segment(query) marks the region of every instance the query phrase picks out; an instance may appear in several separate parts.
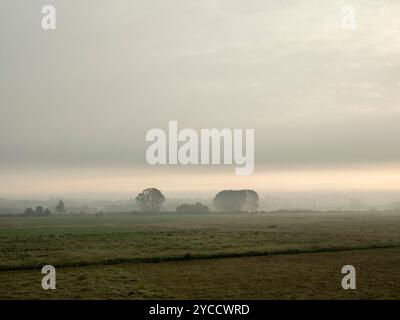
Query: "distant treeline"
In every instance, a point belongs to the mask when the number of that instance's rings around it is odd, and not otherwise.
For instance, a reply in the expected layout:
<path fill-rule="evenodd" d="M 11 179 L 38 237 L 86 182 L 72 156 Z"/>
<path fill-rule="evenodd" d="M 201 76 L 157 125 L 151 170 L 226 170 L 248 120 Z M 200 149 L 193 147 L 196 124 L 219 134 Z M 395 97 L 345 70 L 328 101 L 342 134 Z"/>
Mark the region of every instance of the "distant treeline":
<path fill-rule="evenodd" d="M 253 190 L 223 190 L 216 195 L 213 200 L 213 207 L 218 212 L 258 212 L 259 204 L 259 195 Z M 165 200 L 165 196 L 156 188 L 147 188 L 138 194 L 134 200 L 139 212 L 147 213 L 156 212 L 160 212 L 163 204 Z M 207 213 L 211 211 L 208 206 L 199 202 L 194 203 L 185 203 L 181 204 L 176 207 L 176 212 L 181 213 Z M 45 209 L 41 206 L 37 206 L 36 209 L 30 207 L 25 209 L 24 213 L 23 213 L 18 216 L 47 216 L 51 214 L 50 210 L 47 208 Z M 55 213 L 66 213 L 67 211 L 64 203 L 61 199 L 55 207 Z M 101 216 L 102 212 L 98 212 L 97 216 Z"/>
<path fill-rule="evenodd" d="M 45 209 L 41 206 L 37 206 L 36 209 L 29 208 L 25 209 L 25 212 L 21 215 L 26 216 L 49 216 L 51 213 L 49 209 L 47 208 Z"/>
<path fill-rule="evenodd" d="M 207 213 L 210 211 L 208 207 L 208 206 L 202 204 L 198 202 L 194 204 L 185 204 L 179 205 L 176 209 L 177 212 L 182 213 Z"/>
<path fill-rule="evenodd" d="M 213 205 L 216 210 L 220 212 L 257 212 L 259 205 L 259 195 L 253 190 L 223 190 L 216 195 L 213 200 Z M 141 212 L 159 212 L 165 199 L 165 198 L 161 191 L 155 188 L 148 188 L 139 193 L 135 200 L 137 206 Z M 194 204 L 189 204 L 187 203 L 177 206 L 176 211 L 182 213 L 206 213 L 210 211 L 209 207 L 198 202 Z"/>

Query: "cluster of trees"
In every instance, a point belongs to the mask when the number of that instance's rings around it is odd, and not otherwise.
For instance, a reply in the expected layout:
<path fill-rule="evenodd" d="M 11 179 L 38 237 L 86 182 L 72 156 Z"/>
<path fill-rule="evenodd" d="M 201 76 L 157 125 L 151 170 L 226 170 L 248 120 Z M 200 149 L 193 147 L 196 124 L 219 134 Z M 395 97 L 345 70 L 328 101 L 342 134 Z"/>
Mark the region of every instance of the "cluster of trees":
<path fill-rule="evenodd" d="M 213 200 L 213 205 L 217 211 L 226 212 L 257 212 L 259 205 L 259 195 L 253 190 L 225 190 L 218 193 Z M 161 207 L 165 200 L 164 195 L 157 188 L 148 188 L 139 193 L 135 200 L 137 207 L 143 212 L 156 212 L 160 211 Z M 176 209 L 177 212 L 195 213 L 204 213 L 209 212 L 209 208 L 207 206 L 200 203 L 196 203 L 194 204 L 185 204 L 179 205 Z"/>
<path fill-rule="evenodd" d="M 215 197 L 213 201 L 213 205 L 218 211 L 231 212 L 254 212 L 258 211 L 259 201 L 259 196 L 255 191 L 251 190 L 225 190 L 218 193 Z"/>
<path fill-rule="evenodd" d="M 185 204 L 179 205 L 176 209 L 177 212 L 182 213 L 208 213 L 209 211 L 209 207 L 198 202 L 194 204 Z"/>
<path fill-rule="evenodd" d="M 34 209 L 31 207 L 25 209 L 24 214 L 24 215 L 31 216 L 48 216 L 52 213 L 51 212 L 49 209 L 49 208 L 44 209 L 42 206 L 38 206 Z M 66 212 L 64 203 L 61 199 L 56 206 L 54 210 L 58 213 L 64 213 Z"/>
<path fill-rule="evenodd" d="M 37 206 L 35 210 L 30 207 L 25 209 L 24 214 L 24 215 L 31 216 L 49 216 L 51 213 L 49 209 L 47 208 L 45 209 L 41 206 Z"/>
<path fill-rule="evenodd" d="M 61 199 L 56 206 L 55 211 L 58 213 L 65 213 L 66 211 L 64 202 Z"/>

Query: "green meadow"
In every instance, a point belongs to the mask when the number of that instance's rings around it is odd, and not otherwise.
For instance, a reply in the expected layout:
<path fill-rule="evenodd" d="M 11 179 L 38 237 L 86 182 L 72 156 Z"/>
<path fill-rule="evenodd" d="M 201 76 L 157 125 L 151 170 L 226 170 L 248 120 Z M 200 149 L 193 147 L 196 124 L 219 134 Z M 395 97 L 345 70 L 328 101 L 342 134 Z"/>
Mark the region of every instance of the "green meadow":
<path fill-rule="evenodd" d="M 170 213 L 146 214 L 60 215 L 45 217 L 0 217 L 0 299 L 72 298 L 76 299 L 113 298 L 129 299 L 164 298 L 266 299 L 275 298 L 352 298 L 340 287 L 341 267 L 345 264 L 353 264 L 369 284 L 369 291 L 355 290 L 361 298 L 376 298 L 370 282 L 379 276 L 384 287 L 393 285 L 389 278 L 396 278 L 400 272 L 391 268 L 391 264 L 400 262 L 400 214 L 395 212 L 333 213 L 314 213 L 201 214 L 176 214 Z M 47 263 L 57 268 L 57 290 L 48 293 L 41 288 L 41 267 Z M 386 289 L 377 297 L 400 298 L 399 290 L 391 291 Z M 372 268 L 379 262 L 380 268 Z M 307 284 L 298 285 L 307 280 Z"/>

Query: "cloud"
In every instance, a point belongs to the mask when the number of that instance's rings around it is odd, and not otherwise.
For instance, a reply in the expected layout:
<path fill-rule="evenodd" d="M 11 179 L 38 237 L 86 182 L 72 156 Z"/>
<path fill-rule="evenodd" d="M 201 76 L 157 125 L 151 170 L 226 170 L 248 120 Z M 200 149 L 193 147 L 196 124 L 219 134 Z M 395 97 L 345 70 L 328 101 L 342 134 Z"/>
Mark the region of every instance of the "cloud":
<path fill-rule="evenodd" d="M 166 126 L 169 120 L 177 120 L 183 126 L 197 130 L 201 128 L 254 128 L 256 133 L 256 165 L 310 166 L 400 161 L 396 145 L 400 134 L 398 104 L 400 97 L 398 73 L 400 40 L 400 5 L 394 2 L 355 1 L 358 27 L 354 33 L 341 29 L 341 1 L 247 1 L 225 0 L 153 2 L 89 0 L 84 3 L 55 1 L 59 19 L 56 33 L 49 34 L 37 27 L 40 16 L 40 4 L 18 0 L 5 0 L 0 3 L 0 37 L 3 41 L 0 53 L 0 148 L 2 152 L 0 168 L 6 170 L 16 166 L 30 168 L 142 167 L 145 163 L 145 134 L 150 128 Z"/>

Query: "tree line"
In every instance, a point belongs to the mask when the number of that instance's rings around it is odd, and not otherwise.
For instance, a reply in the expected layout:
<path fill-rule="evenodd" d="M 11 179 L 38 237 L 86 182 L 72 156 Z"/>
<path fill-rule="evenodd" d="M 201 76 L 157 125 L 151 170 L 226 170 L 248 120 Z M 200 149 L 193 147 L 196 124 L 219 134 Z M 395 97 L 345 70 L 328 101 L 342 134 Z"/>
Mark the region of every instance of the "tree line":
<path fill-rule="evenodd" d="M 223 190 L 215 196 L 212 203 L 215 210 L 219 212 L 257 212 L 259 205 L 259 195 L 253 190 Z M 135 203 L 140 212 L 158 212 L 161 210 L 162 206 L 165 201 L 165 197 L 159 189 L 155 188 L 146 188 L 135 197 Z M 175 210 L 179 213 L 206 213 L 210 212 L 210 208 L 206 205 L 199 202 L 194 203 L 184 203 L 177 206 Z M 29 216 L 47 216 L 51 214 L 49 208 L 44 209 L 42 206 L 37 206 L 36 209 L 30 208 L 25 209 L 24 215 Z M 61 199 L 55 207 L 55 213 L 66 213 L 65 203 Z"/>
<path fill-rule="evenodd" d="M 31 207 L 26 208 L 23 214 L 23 215 L 30 216 L 48 216 L 52 213 L 51 212 L 49 208 L 44 209 L 42 206 L 38 206 L 34 209 Z M 66 212 L 64 203 L 61 199 L 56 206 L 54 210 L 58 213 L 64 213 Z"/>
<path fill-rule="evenodd" d="M 223 190 L 216 195 L 213 200 L 213 205 L 216 210 L 220 212 L 257 212 L 259 205 L 259 195 L 253 190 Z M 159 212 L 165 200 L 165 198 L 161 191 L 156 188 L 148 188 L 139 193 L 135 200 L 137 207 L 143 212 Z M 196 213 L 205 213 L 210 211 L 207 206 L 198 202 L 194 204 L 186 204 L 179 205 L 176 209 L 177 212 Z"/>

